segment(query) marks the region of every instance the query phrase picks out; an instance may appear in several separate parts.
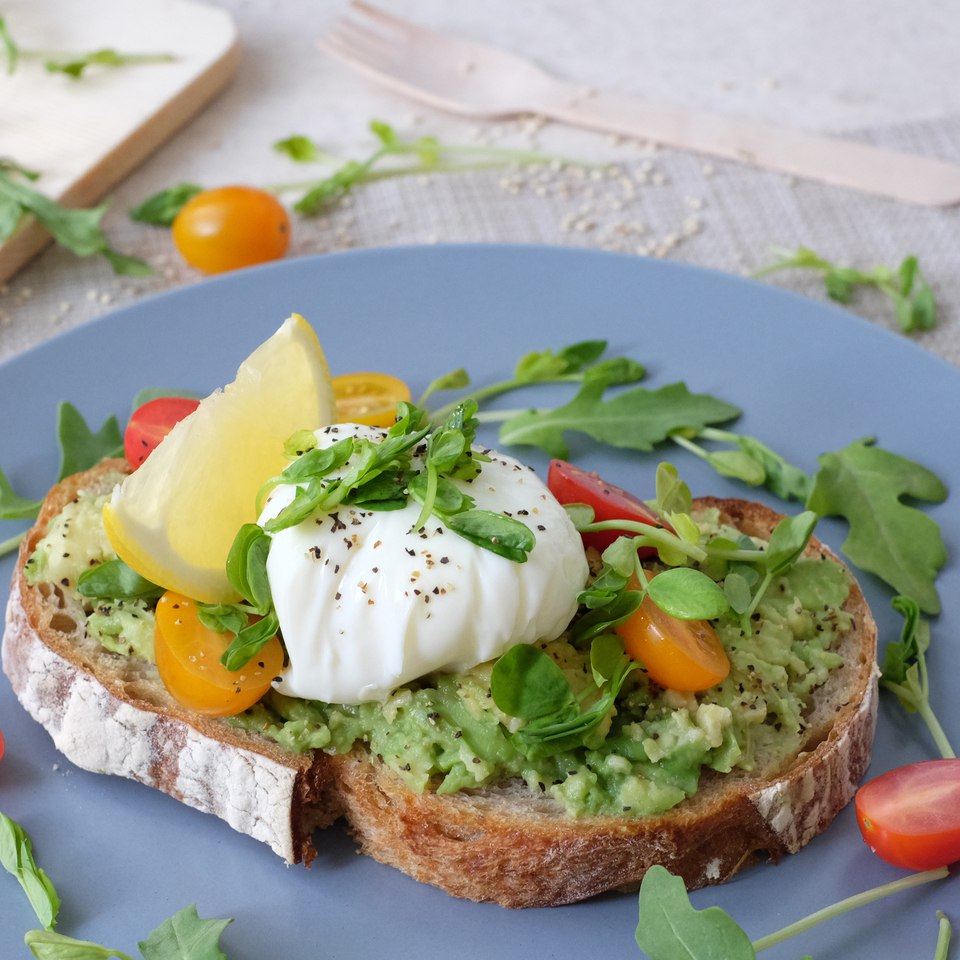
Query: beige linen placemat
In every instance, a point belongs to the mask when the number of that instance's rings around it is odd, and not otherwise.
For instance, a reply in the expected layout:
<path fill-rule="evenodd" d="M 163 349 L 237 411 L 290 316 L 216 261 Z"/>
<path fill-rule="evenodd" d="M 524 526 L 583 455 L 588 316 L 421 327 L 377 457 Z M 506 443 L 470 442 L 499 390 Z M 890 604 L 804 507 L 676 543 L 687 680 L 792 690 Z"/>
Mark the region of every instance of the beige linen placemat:
<path fill-rule="evenodd" d="M 939 320 L 934 330 L 913 337 L 922 346 L 960 366 L 960 210 L 912 207 L 686 153 L 605 139 L 603 154 L 613 160 L 611 167 L 566 167 L 560 164 L 398 178 L 365 185 L 321 217 L 295 220 L 292 255 L 383 246 L 464 242 L 508 242 L 589 247 L 686 262 L 743 275 L 771 261 L 771 247 L 808 246 L 832 260 L 867 269 L 879 263 L 895 266 L 908 253 L 916 254 L 939 302 Z M 0 291 L 0 359 L 143 296 L 201 279 L 173 252 L 168 231 L 132 224 L 125 212 L 144 197 L 132 194 L 129 181 L 119 189 L 104 224 L 116 248 L 148 258 L 159 269 L 156 276 L 145 280 L 115 279 L 100 259 L 78 260 L 62 250 L 50 249 Z M 960 117 L 862 132 L 858 137 L 871 143 L 960 162 Z M 849 309 L 883 326 L 898 329 L 891 306 L 879 293 L 863 292 Z M 790 270 L 765 280 L 817 299 L 826 299 L 822 283 L 810 273 Z M 522 146 L 549 140 L 549 130 L 528 122 Z M 420 135 L 415 123 L 404 133 Z"/>

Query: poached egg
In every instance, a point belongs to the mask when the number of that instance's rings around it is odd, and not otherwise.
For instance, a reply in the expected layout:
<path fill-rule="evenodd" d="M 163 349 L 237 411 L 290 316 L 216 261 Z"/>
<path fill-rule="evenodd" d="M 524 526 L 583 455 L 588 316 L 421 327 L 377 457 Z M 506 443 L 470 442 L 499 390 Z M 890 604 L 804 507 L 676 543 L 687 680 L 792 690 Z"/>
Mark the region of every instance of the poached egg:
<path fill-rule="evenodd" d="M 453 481 L 474 499 L 476 507 L 501 513 L 527 524 L 537 541 L 522 564 L 466 541 L 432 516 L 421 530 L 412 530 L 422 506 L 413 500 L 400 510 L 376 511 L 348 505 L 273 534 L 266 569 L 289 663 L 274 685 L 281 694 L 345 705 L 385 699 L 399 686 L 435 671 L 462 671 L 499 656 L 515 644 L 557 638 L 570 623 L 589 572 L 581 539 L 565 511 L 532 469 L 512 458 L 485 450 L 491 458 L 473 481 Z M 316 431 L 318 447 L 327 447 L 350 435 L 381 441 L 386 431 L 353 424 L 336 424 Z M 288 484 L 274 488 L 257 522 L 263 525 L 292 501 L 296 488 Z"/>

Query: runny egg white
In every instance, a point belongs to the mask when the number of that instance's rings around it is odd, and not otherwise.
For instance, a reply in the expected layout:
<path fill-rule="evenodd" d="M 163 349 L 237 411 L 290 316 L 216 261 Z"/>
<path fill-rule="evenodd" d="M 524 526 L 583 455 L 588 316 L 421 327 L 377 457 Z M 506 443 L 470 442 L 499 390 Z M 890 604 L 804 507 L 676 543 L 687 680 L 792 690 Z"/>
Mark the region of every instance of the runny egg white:
<path fill-rule="evenodd" d="M 494 453 L 477 478 L 468 483 L 458 482 L 480 508 L 504 513 L 527 524 L 537 539 L 525 562 L 518 563 L 468 542 L 432 518 L 421 532 L 412 530 L 421 506 L 413 501 L 401 510 L 375 512 L 349 506 L 311 518 L 273 535 L 266 570 L 290 663 L 275 685 L 281 694 L 346 704 L 385 699 L 400 685 L 435 671 L 461 671 L 503 654 L 511 645 L 558 637 L 573 618 L 588 572 L 581 540 L 563 508 L 531 469 L 511 458 Z M 326 448 L 349 434 L 380 441 L 383 430 L 350 424 L 340 424 L 317 431 L 318 445 Z M 295 488 L 286 484 L 273 490 L 258 521 L 263 525 L 293 499 Z"/>

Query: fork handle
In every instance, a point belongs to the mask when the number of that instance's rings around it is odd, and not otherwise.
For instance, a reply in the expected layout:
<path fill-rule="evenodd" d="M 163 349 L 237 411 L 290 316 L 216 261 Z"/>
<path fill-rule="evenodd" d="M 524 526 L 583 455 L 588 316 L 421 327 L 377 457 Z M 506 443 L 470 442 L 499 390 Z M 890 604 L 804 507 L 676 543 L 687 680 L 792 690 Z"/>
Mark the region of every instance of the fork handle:
<path fill-rule="evenodd" d="M 960 202 L 960 166 L 943 161 L 884 149 L 849 140 L 768 125 L 748 120 L 729 118 L 695 110 L 647 102 L 635 97 L 609 92 L 585 92 L 570 83 L 560 83 L 537 108 L 545 116 L 580 126 L 652 141 L 665 145 L 740 161 L 837 186 L 850 188 L 906 202 L 928 206 L 952 205 Z"/>

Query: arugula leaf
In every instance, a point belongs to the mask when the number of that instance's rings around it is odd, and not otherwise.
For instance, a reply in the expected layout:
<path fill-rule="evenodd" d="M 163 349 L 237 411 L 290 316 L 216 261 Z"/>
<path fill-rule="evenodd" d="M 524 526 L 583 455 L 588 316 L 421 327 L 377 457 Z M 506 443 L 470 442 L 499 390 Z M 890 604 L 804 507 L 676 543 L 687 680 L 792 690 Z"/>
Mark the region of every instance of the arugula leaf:
<path fill-rule="evenodd" d="M 203 187 L 194 183 L 184 182 L 155 193 L 129 211 L 129 217 L 134 221 L 156 226 L 170 227 L 183 206 L 196 195 L 203 191 Z"/>
<path fill-rule="evenodd" d="M 940 600 L 935 584 L 936 574 L 946 561 L 946 550 L 937 523 L 921 511 L 904 503 L 903 498 L 908 497 L 931 502 L 942 502 L 948 494 L 946 488 L 937 476 L 919 464 L 875 446 L 872 438 L 857 440 L 838 452 L 823 454 L 806 507 L 823 516 L 840 515 L 848 521 L 851 531 L 841 548 L 856 566 L 878 576 L 900 593 L 914 597 L 923 612 L 934 614 L 940 611 Z"/>
<path fill-rule="evenodd" d="M 929 698 L 929 679 L 925 656 L 930 644 L 930 625 L 922 619 L 917 602 L 911 598 L 897 595 L 892 601 L 893 608 L 904 617 L 900 642 L 888 642 L 885 649 L 880 681 L 880 686 L 892 692 L 906 711 L 919 713 L 930 731 L 941 755 L 946 758 L 954 758 L 956 754 L 932 708 Z"/>
<path fill-rule="evenodd" d="M 691 394 L 684 383 L 670 384 L 656 390 L 637 387 L 617 394 L 610 400 L 602 399 L 605 385 L 602 380 L 587 379 L 571 402 L 555 409 L 527 411 L 511 416 L 500 428 L 501 443 L 537 446 L 552 456 L 567 460 L 569 453 L 563 434 L 569 431 L 581 432 L 616 447 L 648 451 L 676 431 L 686 428 L 699 430 L 709 424 L 728 421 L 740 415 L 740 409 L 706 394 Z"/>
<path fill-rule="evenodd" d="M 93 208 L 68 208 L 60 205 L 37 191 L 14 179 L 14 175 L 22 175 L 22 169 L 10 163 L 0 164 L 0 201 L 8 212 L 14 203 L 22 215 L 31 214 L 52 236 L 57 243 L 79 256 L 100 254 L 106 257 L 117 274 L 131 276 L 149 276 L 154 272 L 147 262 L 120 254 L 113 250 L 99 225 L 109 205 L 105 203 Z M 3 217 L 3 224 L 9 227 L 9 213 Z M 0 236 L 0 242 L 10 237 L 8 233 Z"/>
<path fill-rule="evenodd" d="M 204 920 L 199 918 L 195 906 L 192 905 L 180 911 L 157 927 L 146 939 L 138 944 L 143 960 L 228 960 L 220 947 L 219 939 L 231 919 Z M 46 931 L 31 930 L 23 938 L 37 960 L 107 960 L 112 957 L 121 960 L 133 960 L 130 956 L 116 949 Z"/>
<path fill-rule="evenodd" d="M 35 862 L 30 838 L 19 824 L 4 814 L 0 812 L 0 865 L 17 879 L 27 896 L 39 920 L 48 931 L 55 925 L 61 902 L 52 883 L 47 875 Z"/>
<path fill-rule="evenodd" d="M 43 501 L 27 499 L 17 494 L 1 469 L 0 471 L 0 519 L 6 520 L 15 519 L 31 519 L 37 516 Z"/>
<path fill-rule="evenodd" d="M 674 567 L 660 573 L 649 581 L 647 591 L 652 601 L 669 615 L 681 620 L 706 620 L 718 618 L 729 610 L 729 603 L 721 586 L 703 572 L 689 567 Z"/>
<path fill-rule="evenodd" d="M 106 457 L 123 455 L 123 439 L 116 420 L 113 416 L 107 420 L 96 434 L 92 433 L 82 416 L 72 404 L 64 402 L 58 406 L 57 433 L 61 454 L 61 460 L 58 481 L 72 473 L 92 467 Z M 42 501 L 28 499 L 16 493 L 5 474 L 0 469 L 0 519 L 33 519 L 39 512 Z M 22 537 L 22 533 L 0 543 L 0 557 L 16 549 Z"/>
<path fill-rule="evenodd" d="M 936 323 L 936 304 L 932 290 L 920 271 L 917 257 L 909 254 L 896 269 L 881 265 L 865 271 L 832 263 L 809 248 L 799 247 L 795 252 L 775 247 L 776 261 L 752 274 L 757 278 L 779 270 L 796 268 L 813 270 L 821 273 L 828 296 L 845 306 L 851 303 L 857 289 L 873 287 L 883 293 L 893 305 L 896 318 L 903 332 L 908 333 L 932 329 Z"/>
<path fill-rule="evenodd" d="M 109 417 L 96 433 L 92 432 L 77 408 L 68 402 L 61 402 L 58 407 L 57 424 L 57 434 L 61 450 L 61 462 L 58 474 L 58 481 L 70 475 L 91 468 L 106 458 L 123 455 L 123 436 L 115 416 Z"/>
<path fill-rule="evenodd" d="M 200 919 L 194 904 L 181 910 L 155 929 L 146 940 L 137 944 L 145 960 L 228 960 L 219 945 L 219 939 L 226 927 L 231 923 L 231 919 Z"/>
<path fill-rule="evenodd" d="M 690 902 L 682 878 L 672 875 L 661 865 L 653 865 L 644 876 L 639 893 L 639 921 L 634 935 L 638 946 L 653 960 L 754 960 L 756 953 L 751 940 L 739 925 L 721 908 L 713 906 L 697 911 Z"/>
<path fill-rule="evenodd" d="M 641 884 L 636 942 L 651 960 L 751 960 L 763 950 L 781 943 L 819 924 L 884 898 L 948 876 L 948 868 L 942 868 L 910 874 L 898 880 L 874 887 L 821 909 L 768 935 L 751 942 L 746 933 L 726 912 L 716 906 L 697 911 L 690 903 L 682 879 L 672 875 L 660 865 L 655 865 L 647 871 Z"/>

